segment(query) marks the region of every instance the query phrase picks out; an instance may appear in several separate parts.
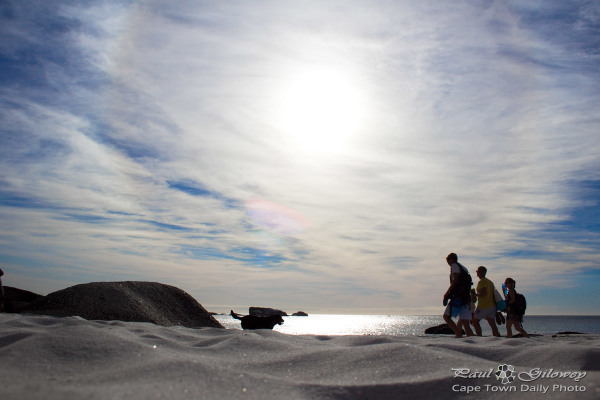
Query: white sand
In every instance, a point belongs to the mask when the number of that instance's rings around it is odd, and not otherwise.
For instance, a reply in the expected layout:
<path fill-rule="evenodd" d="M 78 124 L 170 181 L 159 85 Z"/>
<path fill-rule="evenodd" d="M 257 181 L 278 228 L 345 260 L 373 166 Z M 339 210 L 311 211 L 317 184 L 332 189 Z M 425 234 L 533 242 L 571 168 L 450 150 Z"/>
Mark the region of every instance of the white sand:
<path fill-rule="evenodd" d="M 379 336 L 293 336 L 271 331 L 249 331 L 202 328 L 164 327 L 148 323 L 88 321 L 79 318 L 0 314 L 0 395 L 1 399 L 272 399 L 404 399 L 485 398 L 506 399 L 507 393 L 493 390 L 513 387 L 518 391 L 509 397 L 520 399 L 600 399 L 600 335 L 544 336 L 527 340 L 486 337 L 457 339 L 437 336 L 409 337 Z M 587 373 L 577 382 L 570 378 L 538 379 L 532 382 L 517 381 L 503 386 L 496 378 L 455 378 L 453 368 L 463 368 L 486 373 L 500 364 L 511 364 L 519 374 L 539 367 L 542 371 Z M 548 388 L 547 393 L 523 391 L 523 385 Z M 452 391 L 477 386 L 481 392 L 468 394 Z M 561 385 L 567 390 L 586 390 L 575 392 L 562 391 L 552 385 Z"/>

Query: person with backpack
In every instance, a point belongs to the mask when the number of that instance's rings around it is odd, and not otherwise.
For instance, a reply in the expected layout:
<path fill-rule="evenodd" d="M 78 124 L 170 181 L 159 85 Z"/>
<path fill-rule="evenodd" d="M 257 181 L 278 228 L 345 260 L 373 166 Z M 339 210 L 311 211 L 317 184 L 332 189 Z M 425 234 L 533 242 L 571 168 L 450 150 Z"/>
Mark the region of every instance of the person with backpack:
<path fill-rule="evenodd" d="M 450 276 L 450 285 L 443 298 L 443 304 L 446 308 L 443 317 L 446 322 L 458 338 L 462 337 L 463 328 L 467 336 L 474 336 L 470 327 L 471 315 L 470 305 L 471 301 L 470 294 L 472 283 L 472 279 L 468 271 L 462 264 L 458 263 L 458 259 L 456 253 L 451 253 L 446 257 L 446 261 L 450 267 L 451 271 Z M 458 324 L 454 323 L 452 317 L 458 317 Z"/>
<path fill-rule="evenodd" d="M 512 338 L 512 327 L 514 326 L 517 331 L 523 335 L 521 336 L 528 338 L 530 337 L 521 325 L 523 316 L 525 312 L 526 306 L 525 297 L 521 294 L 516 292 L 515 288 L 516 284 L 515 280 L 511 278 L 506 278 L 504 285 L 506 287 L 505 291 L 505 295 L 507 307 L 507 315 L 506 319 L 507 337 Z"/>

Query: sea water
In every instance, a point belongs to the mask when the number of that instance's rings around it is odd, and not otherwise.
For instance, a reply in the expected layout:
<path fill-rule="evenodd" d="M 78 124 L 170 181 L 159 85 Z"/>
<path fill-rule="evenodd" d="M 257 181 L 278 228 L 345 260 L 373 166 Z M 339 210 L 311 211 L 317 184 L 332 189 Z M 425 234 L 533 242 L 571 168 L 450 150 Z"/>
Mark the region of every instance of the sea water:
<path fill-rule="evenodd" d="M 441 316 L 413 316 L 391 315 L 345 315 L 323 314 L 313 314 L 304 317 L 296 316 L 284 316 L 284 324 L 273 329 L 286 334 L 327 335 L 424 335 L 425 329 L 445 323 Z M 523 323 L 524 329 L 529 333 L 545 335 L 549 335 L 567 331 L 594 334 L 600 334 L 600 316 L 529 316 L 525 315 Z M 216 315 L 215 317 L 225 328 L 234 329 L 241 329 L 240 322 L 229 315 Z M 483 335 L 491 335 L 491 330 L 487 321 L 481 321 Z M 504 325 L 500 327 L 500 333 L 504 336 L 506 331 Z"/>

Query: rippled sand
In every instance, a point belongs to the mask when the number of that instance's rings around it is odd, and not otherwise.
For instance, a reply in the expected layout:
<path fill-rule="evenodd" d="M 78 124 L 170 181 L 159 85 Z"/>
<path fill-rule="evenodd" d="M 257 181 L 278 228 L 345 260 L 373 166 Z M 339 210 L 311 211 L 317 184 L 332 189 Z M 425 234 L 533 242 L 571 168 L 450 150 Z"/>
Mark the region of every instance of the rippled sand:
<path fill-rule="evenodd" d="M 56 317 L 10 314 L 0 314 L 0 392 L 2 399 L 333 399 L 409 399 L 482 398 L 506 399 L 506 390 L 518 392 L 511 398 L 568 399 L 600 399 L 600 335 L 545 336 L 528 339 L 515 339 L 484 337 L 458 339 L 436 336 L 313 336 L 288 335 L 271 331 L 243 331 L 234 329 L 167 327 L 146 323 L 110 321 L 89 321 L 74 317 Z M 513 365 L 517 379 L 504 385 L 491 373 L 501 364 Z M 540 377 L 530 383 L 518 378 L 535 375 L 537 368 L 546 375 L 558 372 L 578 372 L 581 379 Z M 469 370 L 473 377 L 455 377 L 458 368 L 462 376 Z M 465 394 L 464 390 L 478 388 L 480 393 Z"/>

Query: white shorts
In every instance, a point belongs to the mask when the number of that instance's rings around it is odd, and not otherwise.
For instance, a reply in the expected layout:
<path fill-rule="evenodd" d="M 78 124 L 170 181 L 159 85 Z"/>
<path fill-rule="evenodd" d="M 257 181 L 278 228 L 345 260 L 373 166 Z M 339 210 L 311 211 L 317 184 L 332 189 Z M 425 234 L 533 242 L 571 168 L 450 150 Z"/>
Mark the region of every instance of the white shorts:
<path fill-rule="evenodd" d="M 468 303 L 464 305 L 460 304 L 460 302 L 450 301 L 446 307 L 444 314 L 452 317 L 453 318 L 457 317 L 461 320 L 465 320 L 470 321 L 471 319 L 471 313 L 470 304 Z"/>
<path fill-rule="evenodd" d="M 496 316 L 496 308 L 494 307 L 495 308 L 491 308 L 481 309 L 477 308 L 474 313 L 474 318 L 478 320 L 488 319 L 492 319 L 495 320 Z"/>

